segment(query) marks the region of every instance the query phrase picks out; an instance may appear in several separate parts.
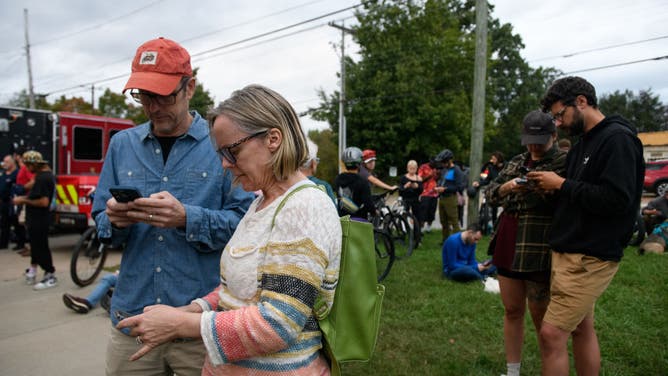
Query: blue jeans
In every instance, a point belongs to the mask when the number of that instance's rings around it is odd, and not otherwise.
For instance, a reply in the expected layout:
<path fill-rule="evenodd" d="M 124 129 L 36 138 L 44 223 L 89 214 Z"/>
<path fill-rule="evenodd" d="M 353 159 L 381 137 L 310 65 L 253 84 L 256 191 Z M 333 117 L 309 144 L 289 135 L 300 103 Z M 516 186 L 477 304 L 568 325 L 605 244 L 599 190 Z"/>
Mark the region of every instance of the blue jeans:
<path fill-rule="evenodd" d="M 103 276 L 90 294 L 86 298 L 90 304 L 94 307 L 99 303 L 101 299 L 110 289 L 116 285 L 117 278 L 117 274 L 111 273 Z"/>
<path fill-rule="evenodd" d="M 480 272 L 475 267 L 463 266 L 444 274 L 449 279 L 459 282 L 467 282 L 477 280 L 483 280 L 488 276 L 496 272 L 496 266 L 492 266 L 484 271 Z"/>

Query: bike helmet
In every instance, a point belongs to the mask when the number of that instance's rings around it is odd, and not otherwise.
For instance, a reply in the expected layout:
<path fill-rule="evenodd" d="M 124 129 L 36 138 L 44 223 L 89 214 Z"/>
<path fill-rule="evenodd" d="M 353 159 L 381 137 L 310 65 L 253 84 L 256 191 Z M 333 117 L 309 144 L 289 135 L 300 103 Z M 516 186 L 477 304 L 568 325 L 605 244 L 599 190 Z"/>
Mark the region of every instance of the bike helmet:
<path fill-rule="evenodd" d="M 359 148 L 355 147 L 348 147 L 343 151 L 342 156 L 342 161 L 347 168 L 357 168 L 362 161 L 362 157 L 363 153 Z"/>
<path fill-rule="evenodd" d="M 376 154 L 375 150 L 369 149 L 365 149 L 362 156 L 364 163 L 367 163 L 371 161 L 376 160 Z"/>
<path fill-rule="evenodd" d="M 451 150 L 447 149 L 443 149 L 434 159 L 435 162 L 440 163 L 446 162 L 453 159 L 455 157 L 454 156 Z"/>

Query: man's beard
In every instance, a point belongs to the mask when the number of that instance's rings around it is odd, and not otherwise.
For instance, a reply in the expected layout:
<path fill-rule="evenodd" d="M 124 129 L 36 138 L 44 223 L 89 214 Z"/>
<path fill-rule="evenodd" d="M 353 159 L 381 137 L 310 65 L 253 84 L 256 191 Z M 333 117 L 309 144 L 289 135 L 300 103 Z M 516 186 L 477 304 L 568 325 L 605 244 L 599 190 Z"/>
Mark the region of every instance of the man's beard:
<path fill-rule="evenodd" d="M 574 107 L 573 119 L 571 125 L 568 127 L 564 127 L 563 130 L 570 136 L 578 136 L 584 134 L 584 118 L 582 114 L 577 107 Z"/>

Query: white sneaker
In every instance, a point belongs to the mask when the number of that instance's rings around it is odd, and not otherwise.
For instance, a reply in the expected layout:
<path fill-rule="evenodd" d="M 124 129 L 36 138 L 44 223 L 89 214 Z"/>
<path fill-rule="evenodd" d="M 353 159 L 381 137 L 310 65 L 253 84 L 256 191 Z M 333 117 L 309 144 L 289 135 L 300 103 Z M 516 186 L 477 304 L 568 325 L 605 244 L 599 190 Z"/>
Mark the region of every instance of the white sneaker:
<path fill-rule="evenodd" d="M 36 279 L 36 275 L 37 273 L 35 269 L 31 268 L 27 268 L 24 274 L 24 275 L 26 279 L 26 284 L 31 285 L 35 284 Z"/>
<path fill-rule="evenodd" d="M 34 291 L 35 290 L 42 290 L 53 287 L 57 286 L 57 278 L 51 273 L 46 273 L 44 278 L 38 283 L 33 286 Z"/>

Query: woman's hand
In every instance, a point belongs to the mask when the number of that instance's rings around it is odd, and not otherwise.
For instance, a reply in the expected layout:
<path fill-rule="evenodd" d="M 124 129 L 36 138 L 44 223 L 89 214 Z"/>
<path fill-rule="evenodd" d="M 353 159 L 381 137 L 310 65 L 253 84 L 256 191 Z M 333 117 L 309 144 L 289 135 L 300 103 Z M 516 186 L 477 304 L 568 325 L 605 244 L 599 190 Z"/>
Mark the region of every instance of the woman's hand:
<path fill-rule="evenodd" d="M 189 306 L 178 308 L 162 305 L 146 306 L 143 314 L 138 315 L 127 318 L 119 322 L 116 327 L 119 329 L 126 328 L 130 328 L 130 335 L 137 337 L 137 343 L 141 346 L 137 352 L 130 357 L 131 361 L 137 360 L 159 345 L 173 340 L 177 338 L 191 338 L 200 336 L 199 327 L 199 316 L 201 315 L 185 311 L 196 308 Z"/>

